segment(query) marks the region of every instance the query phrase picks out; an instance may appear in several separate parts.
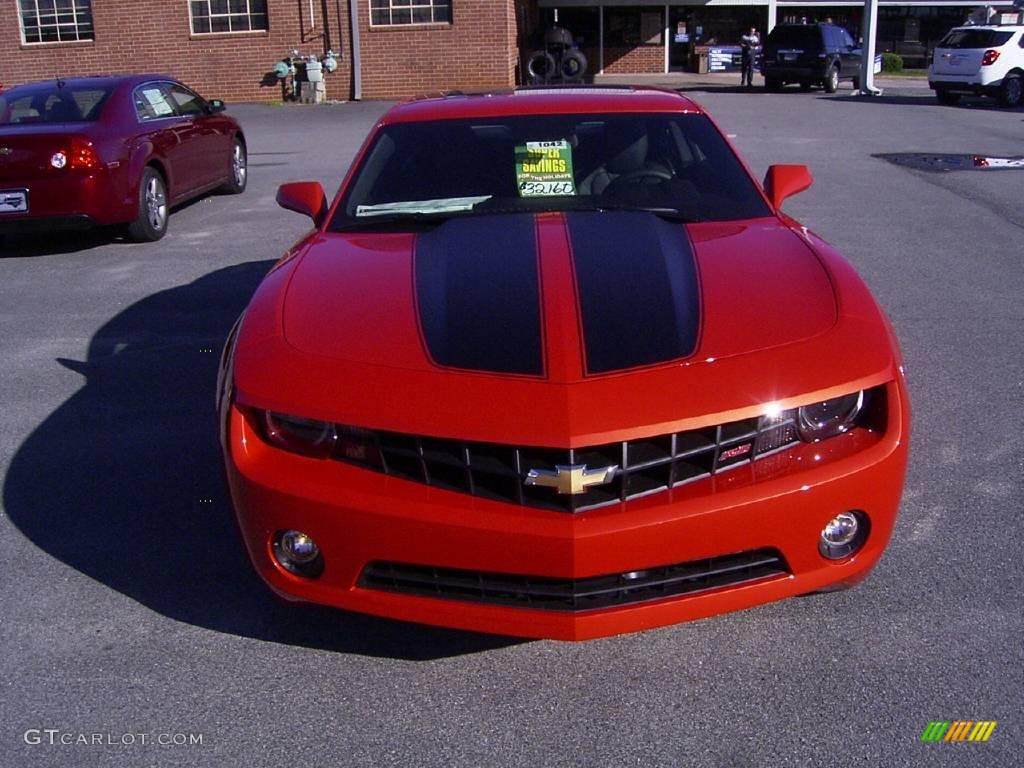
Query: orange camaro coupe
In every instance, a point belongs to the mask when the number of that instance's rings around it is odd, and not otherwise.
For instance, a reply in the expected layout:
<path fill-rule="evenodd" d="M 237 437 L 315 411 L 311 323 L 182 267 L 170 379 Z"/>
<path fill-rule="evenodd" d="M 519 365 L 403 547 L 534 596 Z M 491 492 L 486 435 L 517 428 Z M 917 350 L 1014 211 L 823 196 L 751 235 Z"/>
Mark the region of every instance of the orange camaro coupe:
<path fill-rule="evenodd" d="M 224 460 L 241 533 L 256 571 L 282 597 L 405 620 L 524 637 L 583 639 L 653 628 L 811 592 L 845 588 L 863 580 L 883 553 L 897 516 L 908 452 L 909 407 L 898 346 L 889 323 L 855 271 L 831 246 L 781 212 L 782 200 L 812 184 L 805 166 L 773 165 L 759 186 L 702 107 L 676 93 L 646 88 L 585 88 L 435 96 L 397 105 L 374 127 L 332 203 L 316 182 L 282 185 L 277 202 L 310 217 L 315 227 L 272 268 L 226 343 L 218 392 Z"/>

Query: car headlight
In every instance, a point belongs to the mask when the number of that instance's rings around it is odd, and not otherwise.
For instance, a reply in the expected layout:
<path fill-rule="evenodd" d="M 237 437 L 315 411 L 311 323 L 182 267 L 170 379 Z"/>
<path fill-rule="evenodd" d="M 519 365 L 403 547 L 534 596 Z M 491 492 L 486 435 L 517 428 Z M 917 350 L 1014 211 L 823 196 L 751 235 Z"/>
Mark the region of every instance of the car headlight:
<path fill-rule="evenodd" d="M 318 458 L 328 458 L 333 451 L 337 440 L 336 427 L 330 423 L 268 411 L 261 413 L 264 434 L 270 443 L 285 450 Z"/>
<path fill-rule="evenodd" d="M 801 439 L 807 442 L 812 442 L 842 434 L 852 427 L 863 410 L 865 402 L 865 393 L 861 391 L 855 393 L 800 407 L 797 414 L 797 427 Z"/>

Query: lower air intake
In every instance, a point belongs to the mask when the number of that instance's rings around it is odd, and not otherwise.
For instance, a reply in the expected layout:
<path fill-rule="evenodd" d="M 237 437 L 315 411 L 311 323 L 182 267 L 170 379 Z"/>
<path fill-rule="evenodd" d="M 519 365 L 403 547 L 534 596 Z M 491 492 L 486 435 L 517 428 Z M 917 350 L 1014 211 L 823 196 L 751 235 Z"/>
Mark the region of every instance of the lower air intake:
<path fill-rule="evenodd" d="M 780 552 L 773 549 L 759 549 L 744 552 L 627 572 L 575 579 L 543 577 L 435 567 L 389 562 L 373 562 L 366 566 L 359 580 L 359 587 L 425 597 L 544 610 L 578 612 L 628 605 L 729 587 L 789 575 L 790 571 Z"/>

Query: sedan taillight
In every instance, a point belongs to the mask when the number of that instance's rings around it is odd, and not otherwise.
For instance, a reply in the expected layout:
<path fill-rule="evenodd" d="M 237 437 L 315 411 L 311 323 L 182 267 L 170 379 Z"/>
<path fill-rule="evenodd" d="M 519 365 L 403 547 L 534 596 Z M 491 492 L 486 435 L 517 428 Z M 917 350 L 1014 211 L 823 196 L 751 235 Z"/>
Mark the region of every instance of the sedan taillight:
<path fill-rule="evenodd" d="M 982 66 L 986 66 L 991 65 L 996 62 L 1000 55 L 1000 51 L 993 49 L 987 49 L 984 54 L 981 63 Z"/>
<path fill-rule="evenodd" d="M 52 153 L 50 161 L 51 167 L 59 170 L 65 168 L 77 170 L 93 170 L 99 168 L 101 164 L 99 157 L 92 142 L 82 137 L 70 137 L 69 144 Z"/>

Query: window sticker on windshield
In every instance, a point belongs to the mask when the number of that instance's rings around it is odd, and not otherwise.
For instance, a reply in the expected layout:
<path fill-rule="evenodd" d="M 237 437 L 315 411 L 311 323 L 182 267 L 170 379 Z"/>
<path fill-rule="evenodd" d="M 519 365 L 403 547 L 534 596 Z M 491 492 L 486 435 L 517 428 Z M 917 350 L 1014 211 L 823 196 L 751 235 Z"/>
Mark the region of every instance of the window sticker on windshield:
<path fill-rule="evenodd" d="M 573 172 L 571 148 L 567 140 L 529 142 L 515 147 L 515 163 L 517 187 L 520 197 L 571 196 L 576 194 Z"/>

